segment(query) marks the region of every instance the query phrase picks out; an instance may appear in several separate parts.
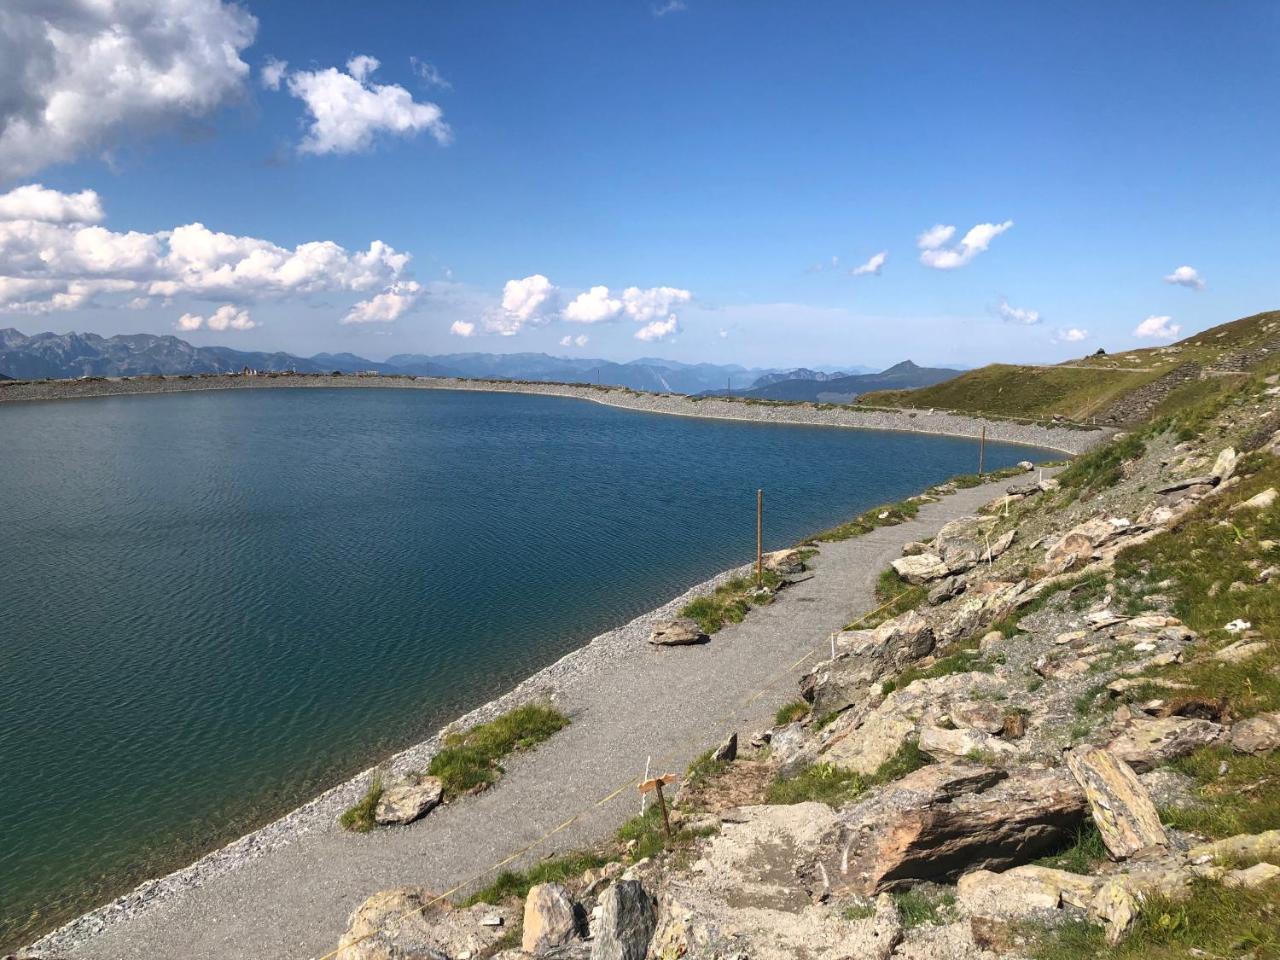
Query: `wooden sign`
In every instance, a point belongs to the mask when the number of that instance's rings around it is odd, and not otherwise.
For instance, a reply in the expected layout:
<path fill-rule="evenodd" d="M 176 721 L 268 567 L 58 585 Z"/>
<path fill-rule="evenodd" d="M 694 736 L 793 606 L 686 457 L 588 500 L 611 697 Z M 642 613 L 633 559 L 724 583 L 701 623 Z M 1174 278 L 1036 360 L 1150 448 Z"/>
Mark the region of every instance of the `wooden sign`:
<path fill-rule="evenodd" d="M 661 777 L 646 780 L 639 784 L 639 791 L 643 794 L 651 792 L 658 788 L 661 785 L 666 785 L 675 782 L 676 778 L 675 774 L 667 774 Z"/>

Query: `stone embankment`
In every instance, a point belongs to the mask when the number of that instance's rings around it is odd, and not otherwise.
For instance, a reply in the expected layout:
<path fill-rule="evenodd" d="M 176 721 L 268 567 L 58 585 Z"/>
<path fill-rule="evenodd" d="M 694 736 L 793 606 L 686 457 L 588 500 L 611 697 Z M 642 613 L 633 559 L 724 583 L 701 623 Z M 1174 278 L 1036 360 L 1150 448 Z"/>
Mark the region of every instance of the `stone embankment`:
<path fill-rule="evenodd" d="M 691 397 L 679 394 L 658 394 L 591 385 L 417 377 L 290 375 L 211 375 L 184 377 L 149 377 L 0 383 L 0 401 L 44 400 L 234 389 L 281 388 L 361 388 L 430 389 L 531 394 L 581 399 L 619 408 L 659 414 L 770 423 L 925 433 L 978 439 L 984 432 L 988 440 L 1047 448 L 1070 454 L 1082 453 L 1111 436 L 1110 430 L 1052 421 L 1027 422 L 970 417 L 939 410 L 885 410 L 821 404 L 773 402 Z"/>

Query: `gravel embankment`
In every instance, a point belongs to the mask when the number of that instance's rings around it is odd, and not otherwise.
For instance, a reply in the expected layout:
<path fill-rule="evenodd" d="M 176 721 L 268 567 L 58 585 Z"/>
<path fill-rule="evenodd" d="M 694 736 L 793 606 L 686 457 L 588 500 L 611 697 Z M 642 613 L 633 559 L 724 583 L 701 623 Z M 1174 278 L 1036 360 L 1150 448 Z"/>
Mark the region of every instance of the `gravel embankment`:
<path fill-rule="evenodd" d="M 875 430 L 890 430 L 978 438 L 985 427 L 987 440 L 1049 448 L 1075 456 L 1108 438 L 1113 430 L 983 419 L 940 411 L 920 410 L 893 411 L 821 406 L 809 403 L 781 404 L 708 398 L 698 399 L 678 394 L 641 393 L 625 389 L 584 385 L 419 377 L 297 376 L 225 376 L 145 378 L 67 381 L 0 382 L 0 401 L 49 400 L 232 389 L 287 388 L 336 388 L 433 389 L 534 394 L 582 399 L 620 408 L 669 415 Z"/>
<path fill-rule="evenodd" d="M 850 540 L 822 545 L 814 576 L 785 590 L 774 603 L 721 631 L 705 646 L 656 650 L 646 642 L 651 625 L 730 574 L 725 572 L 659 608 L 603 635 L 524 682 L 509 694 L 463 718 L 467 724 L 489 718 L 533 697 L 551 696 L 574 722 L 534 752 L 513 757 L 496 788 L 439 809 L 414 825 L 362 835 L 347 834 L 334 823 L 338 813 L 364 793 L 371 769 L 274 823 L 63 927 L 36 944 L 44 955 L 82 958 L 217 960 L 313 957 L 334 947 L 351 911 L 375 890 L 412 883 L 443 891 L 547 833 L 577 812 L 586 813 L 527 855 L 526 861 L 598 841 L 636 811 L 638 797 L 631 789 L 600 805 L 601 795 L 645 770 L 676 771 L 734 729 L 747 733 L 768 726 L 775 707 L 796 697 L 797 658 L 824 655 L 829 634 L 874 606 L 874 580 L 907 540 L 928 539 L 945 521 L 965 515 L 1003 491 L 1007 481 L 971 488 L 922 506 L 917 519 Z M 394 757 L 387 765 L 395 771 L 423 768 L 439 744 L 435 737 Z"/>

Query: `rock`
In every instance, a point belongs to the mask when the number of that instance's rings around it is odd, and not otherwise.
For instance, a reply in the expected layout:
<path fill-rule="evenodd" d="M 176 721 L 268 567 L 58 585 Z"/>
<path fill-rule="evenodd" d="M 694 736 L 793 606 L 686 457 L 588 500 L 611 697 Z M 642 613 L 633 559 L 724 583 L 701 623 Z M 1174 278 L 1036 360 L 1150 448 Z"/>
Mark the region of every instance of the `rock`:
<path fill-rule="evenodd" d="M 579 925 L 573 902 L 566 888 L 559 883 L 544 883 L 536 885 L 529 890 L 524 909 L 522 947 L 525 953 L 541 956 L 578 938 Z"/>
<path fill-rule="evenodd" d="M 1157 808 L 1184 809 L 1195 805 L 1199 801 L 1196 781 L 1188 776 L 1170 769 L 1156 769 L 1139 775 L 1139 779 L 1150 795 Z"/>
<path fill-rule="evenodd" d="M 782 575 L 791 575 L 805 571 L 805 565 L 801 557 L 801 551 L 795 547 L 763 554 L 762 560 L 764 568 Z"/>
<path fill-rule="evenodd" d="M 869 775 L 875 772 L 882 763 L 894 756 L 915 732 L 916 724 L 911 720 L 891 713 L 887 714 L 873 713 L 862 726 L 838 740 L 833 739 L 822 754 L 821 759 L 860 774 Z"/>
<path fill-rule="evenodd" d="M 734 732 L 712 753 L 712 760 L 719 762 L 731 762 L 737 759 L 738 751 L 738 734 Z"/>
<path fill-rule="evenodd" d="M 957 727 L 970 729 L 993 735 L 1001 733 L 1004 728 L 1004 711 L 994 703 L 989 701 L 962 701 L 952 705 L 949 711 L 950 718 Z"/>
<path fill-rule="evenodd" d="M 1239 459 L 1234 447 L 1227 447 L 1220 452 L 1211 470 L 1211 475 L 1221 482 L 1227 480 L 1234 472 Z"/>
<path fill-rule="evenodd" d="M 961 595 L 967 587 L 966 581 L 961 576 L 949 576 L 930 590 L 927 597 L 928 603 L 935 606 Z"/>
<path fill-rule="evenodd" d="M 1264 510 L 1270 508 L 1276 501 L 1280 494 L 1273 486 L 1244 501 L 1231 506 L 1231 512 L 1248 509 L 1257 510 Z"/>
<path fill-rule="evenodd" d="M 980 559 L 984 562 L 998 558 L 1006 552 L 1013 542 L 1016 536 L 1016 530 L 1010 530 L 993 541 L 991 541 L 989 548 L 983 551 Z"/>
<path fill-rule="evenodd" d="M 931 553 L 924 553 L 919 555 L 903 557 L 891 562 L 891 566 L 901 578 L 914 585 L 918 585 L 947 576 L 950 572 L 947 564 L 938 555 Z"/>
<path fill-rule="evenodd" d="M 698 644 L 708 642 L 710 638 L 705 634 L 694 620 L 687 618 L 681 618 L 657 623 L 652 628 L 649 640 L 650 644 L 665 646 L 674 646 Z"/>
<path fill-rule="evenodd" d="M 865 703 L 868 699 L 868 687 L 875 685 L 885 676 L 899 671 L 909 664 L 928 654 L 934 648 L 935 638 L 927 620 L 915 611 L 909 611 L 870 630 L 845 631 L 836 636 L 837 659 L 822 666 L 812 674 L 811 692 L 814 716 L 823 716 L 840 711 L 856 703 Z"/>
<path fill-rule="evenodd" d="M 950 730 L 938 727 L 928 726 L 923 728 L 920 734 L 919 745 L 920 749 L 936 759 L 960 759 L 968 757 L 987 755 L 1011 755 L 1017 753 L 1017 748 L 997 738 L 975 729 L 962 729 Z"/>
<path fill-rule="evenodd" d="M 1231 862 L 1244 860 L 1273 861 L 1280 857 L 1280 828 L 1256 834 L 1242 834 L 1192 847 L 1187 852 L 1188 860 L 1194 862 Z"/>
<path fill-rule="evenodd" d="M 1003 632 L 999 630 L 992 630 L 983 635 L 979 642 L 979 647 L 981 651 L 986 651 L 1002 644 L 1006 638 Z"/>
<path fill-rule="evenodd" d="M 1245 869 L 1238 869 L 1227 872 L 1222 879 L 1224 885 L 1232 887 L 1255 888 L 1271 882 L 1280 877 L 1280 868 L 1270 863 L 1261 862 Z"/>
<path fill-rule="evenodd" d="M 1185 478 L 1155 490 L 1157 494 L 1164 495 L 1185 491 L 1190 491 L 1203 494 L 1220 482 L 1220 478 L 1212 475 L 1204 475 Z"/>
<path fill-rule="evenodd" d="M 1268 646 L 1266 642 L 1258 641 L 1239 640 L 1217 651 L 1213 655 L 1214 659 L 1229 663 L 1239 663 L 1265 652 Z"/>
<path fill-rule="evenodd" d="M 443 796 L 442 781 L 437 777 L 411 774 L 404 778 L 385 786 L 375 808 L 375 821 L 382 825 L 405 824 L 415 821 L 441 803 Z"/>
<path fill-rule="evenodd" d="M 794 722 L 775 731 L 770 742 L 771 756 L 778 762 L 778 775 L 785 779 L 795 776 L 816 759 L 817 747 L 809 742 L 800 723 Z"/>
<path fill-rule="evenodd" d="M 1091 902 L 1101 884 L 1099 878 L 1028 864 L 1000 873 L 982 870 L 964 874 L 957 883 L 957 898 L 961 907 L 970 914 L 996 918 L 1027 918 L 1046 911 L 1056 910 L 1062 902 L 1083 908 Z"/>
<path fill-rule="evenodd" d="M 1084 817 L 1084 796 L 1070 777 L 1057 770 L 1017 769 L 1009 773 L 975 764 L 958 763 L 927 766 L 872 792 L 840 812 L 839 827 L 824 845 L 831 850 L 815 868 L 829 879 L 834 891 L 866 896 L 930 880 L 945 882 L 973 869 L 1003 870 L 1031 860 L 1072 835 Z"/>
<path fill-rule="evenodd" d="M 1138 901 L 1121 882 L 1111 880 L 1103 883 L 1089 906 L 1089 912 L 1105 924 L 1107 942 L 1112 945 L 1117 944 L 1132 925 L 1137 915 L 1139 907 Z"/>
<path fill-rule="evenodd" d="M 903 557 L 916 556 L 923 554 L 929 550 L 928 544 L 918 541 L 912 541 L 904 544 L 901 551 Z"/>
<path fill-rule="evenodd" d="M 1026 472 L 1030 472 L 1034 470 L 1034 464 L 1030 461 L 1024 460 L 1018 462 L 1016 466 Z"/>
<path fill-rule="evenodd" d="M 601 910 L 599 921 L 593 927 L 594 938 L 591 949 L 591 960 L 644 960 L 656 925 L 655 904 L 640 883 L 634 880 L 621 880 L 609 887 L 600 899 Z"/>
<path fill-rule="evenodd" d="M 483 905 L 455 910 L 448 901 L 416 886 L 380 891 L 365 900 L 351 915 L 346 932 L 341 939 L 334 960 L 459 960 L 463 957 L 479 955 L 492 949 L 504 936 L 503 926 L 515 917 L 508 908 Z M 487 922 L 493 915 L 501 919 L 499 926 Z"/>
<path fill-rule="evenodd" d="M 1108 851 L 1116 859 L 1125 859 L 1168 847 L 1169 842 L 1153 802 L 1131 767 L 1107 750 L 1086 746 L 1068 752 L 1066 758 L 1067 766 L 1087 797 L 1093 817 Z"/>
<path fill-rule="evenodd" d="M 1109 751 L 1138 772 L 1148 770 L 1188 754 L 1199 748 L 1217 742 L 1224 729 L 1218 724 L 1207 720 L 1174 716 L 1168 716 L 1160 719 L 1134 721 L 1106 746 Z"/>
<path fill-rule="evenodd" d="M 1233 750 L 1240 753 L 1259 754 L 1266 753 L 1280 748 L 1280 711 L 1258 715 L 1239 722 L 1231 730 L 1230 743 Z"/>

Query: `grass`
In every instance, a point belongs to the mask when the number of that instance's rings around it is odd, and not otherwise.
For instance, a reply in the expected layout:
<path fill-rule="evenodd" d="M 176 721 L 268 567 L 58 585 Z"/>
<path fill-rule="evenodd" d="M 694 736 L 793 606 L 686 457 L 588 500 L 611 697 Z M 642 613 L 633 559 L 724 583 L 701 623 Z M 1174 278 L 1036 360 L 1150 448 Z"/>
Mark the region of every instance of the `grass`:
<path fill-rule="evenodd" d="M 606 857 L 590 852 L 579 852 L 543 860 L 526 871 L 503 871 L 488 885 L 472 894 L 463 902 L 463 906 L 469 906 L 479 903 L 498 904 L 510 899 L 524 899 L 532 887 L 541 883 L 558 882 L 577 877 L 589 870 L 598 868 L 611 861 Z"/>
<path fill-rule="evenodd" d="M 849 921 L 858 921 L 873 918 L 876 914 L 876 908 L 874 904 L 853 904 L 843 908 L 841 912 L 842 919 Z"/>
<path fill-rule="evenodd" d="M 1162 811 L 1162 817 L 1168 825 L 1218 839 L 1242 833 L 1254 833 L 1280 828 L 1280 755 L 1274 752 L 1257 756 L 1236 754 L 1228 747 L 1205 747 L 1173 762 L 1172 767 L 1196 780 L 1200 802 L 1190 807 Z"/>
<path fill-rule="evenodd" d="M 363 798 L 343 813 L 339 819 L 340 826 L 350 831 L 360 833 L 369 832 L 377 825 L 374 817 L 376 808 L 383 792 L 383 784 L 381 778 L 375 777 L 371 782 Z"/>
<path fill-rule="evenodd" d="M 1087 819 L 1076 831 L 1069 845 L 1055 853 L 1033 861 L 1038 865 L 1082 875 L 1092 874 L 1097 866 L 1107 860 L 1108 854 L 1100 833 L 1092 819 Z"/>
<path fill-rule="evenodd" d="M 727 769 L 729 765 L 728 761 L 715 759 L 715 750 L 711 749 L 703 753 L 692 762 L 686 772 L 686 783 L 691 787 L 701 786 Z"/>
<path fill-rule="evenodd" d="M 1147 451 L 1141 432 L 1130 432 L 1099 446 L 1075 459 L 1057 478 L 1064 488 L 1078 491 L 1082 494 L 1111 487 L 1123 479 L 1123 465 L 1140 457 Z"/>
<path fill-rule="evenodd" d="M 1201 879 L 1193 883 L 1186 898 L 1175 900 L 1154 894 L 1141 901 L 1136 921 L 1128 936 L 1114 947 L 1106 944 L 1102 927 L 1078 921 L 1035 933 L 1031 956 L 1036 960 L 1075 960 L 1084 956 L 1106 960 L 1190 960 L 1196 958 L 1252 957 L 1256 960 L 1280 960 L 1280 883 L 1274 882 L 1255 889 L 1234 888 Z"/>
<path fill-rule="evenodd" d="M 444 747 L 432 760 L 428 768 L 428 773 L 441 779 L 446 796 L 452 797 L 482 790 L 496 781 L 503 771 L 498 760 L 511 752 L 530 749 L 547 739 L 570 722 L 563 713 L 545 704 L 527 704 L 464 732 L 446 735 Z"/>
<path fill-rule="evenodd" d="M 775 725 L 783 726 L 802 719 L 810 713 L 810 706 L 805 700 L 797 700 L 781 706 L 775 714 Z"/>
<path fill-rule="evenodd" d="M 914 498 L 909 498 L 896 503 L 881 505 L 865 512 L 852 520 L 823 532 L 812 538 L 819 541 L 841 541 L 866 534 L 880 527 L 900 524 L 916 517 L 919 511 L 920 501 Z"/>
<path fill-rule="evenodd" d="M 932 893 L 923 888 L 915 888 L 910 890 L 896 893 L 893 896 L 904 929 L 911 929 L 927 924 L 933 925 L 948 922 L 955 918 L 955 893 L 949 890 Z"/>
<path fill-rule="evenodd" d="M 971 639 L 954 645 L 956 651 L 938 659 L 928 667 L 911 666 L 903 670 L 895 677 L 882 682 L 882 693 L 887 695 L 895 690 L 904 689 L 916 680 L 931 679 L 952 674 L 975 672 L 989 673 L 994 671 L 997 662 L 987 659 L 977 648 L 977 639 Z"/>
<path fill-rule="evenodd" d="M 695 620 L 703 632 L 709 635 L 715 633 L 728 623 L 739 623 L 744 619 L 752 606 L 770 602 L 773 594 L 758 598 L 751 596 L 756 587 L 754 578 L 739 575 L 731 578 L 715 588 L 712 593 L 695 598 L 681 610 L 681 616 Z M 765 570 L 762 576 L 762 584 L 769 588 L 776 588 L 780 582 L 779 576 L 773 571 Z"/>
<path fill-rule="evenodd" d="M 821 802 L 837 808 L 854 799 L 871 787 L 894 781 L 932 762 L 928 755 L 923 753 L 914 740 L 907 740 L 894 755 L 882 763 L 872 775 L 862 775 L 829 763 L 816 763 L 806 768 L 793 778 L 775 780 L 766 791 L 765 802 L 769 804 L 792 804 L 804 802 Z"/>
<path fill-rule="evenodd" d="M 910 585 L 901 579 L 892 567 L 888 567 L 879 575 L 875 588 L 875 594 L 882 606 L 845 626 L 845 630 L 862 629 L 869 629 L 921 605 L 928 597 L 928 588 L 924 585 Z"/>

